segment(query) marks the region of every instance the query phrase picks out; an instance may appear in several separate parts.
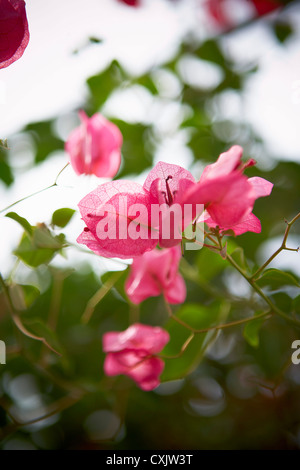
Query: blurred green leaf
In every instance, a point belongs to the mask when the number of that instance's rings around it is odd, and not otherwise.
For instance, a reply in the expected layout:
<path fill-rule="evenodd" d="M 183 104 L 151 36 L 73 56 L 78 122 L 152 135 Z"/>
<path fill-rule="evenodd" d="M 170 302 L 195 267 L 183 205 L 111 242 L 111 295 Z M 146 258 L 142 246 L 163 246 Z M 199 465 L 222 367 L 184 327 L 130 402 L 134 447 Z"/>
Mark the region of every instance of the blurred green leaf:
<path fill-rule="evenodd" d="M 161 379 L 164 381 L 175 380 L 184 377 L 197 367 L 204 355 L 208 346 L 216 339 L 218 331 L 212 330 L 206 333 L 196 334 L 182 355 L 173 359 L 165 359 L 165 367 Z M 217 302 L 207 307 L 197 304 L 188 304 L 183 306 L 176 312 L 176 316 L 187 324 L 196 329 L 206 329 L 224 322 L 228 313 L 228 306 Z M 164 327 L 170 334 L 170 341 L 163 350 L 162 354 L 168 356 L 175 356 L 180 353 L 182 347 L 191 334 L 191 332 L 171 318 Z"/>
<path fill-rule="evenodd" d="M 63 349 L 57 337 L 56 333 L 49 328 L 41 319 L 37 318 L 36 319 L 24 320 L 23 321 L 24 326 L 32 333 L 37 336 L 45 339 L 46 342 L 52 349 L 60 354 L 63 354 Z"/>
<path fill-rule="evenodd" d="M 18 214 L 14 212 L 10 212 L 5 215 L 5 216 L 14 220 L 19 223 L 30 236 L 32 235 L 33 231 L 31 224 L 24 218 L 18 215 Z"/>
<path fill-rule="evenodd" d="M 216 63 L 217 64 L 223 67 L 225 66 L 226 62 L 226 60 L 223 53 L 218 41 L 214 40 L 208 40 L 204 42 L 201 45 L 194 53 L 201 59 Z"/>
<path fill-rule="evenodd" d="M 7 139 L 0 139 L 0 147 L 5 148 L 3 149 L 8 149 L 8 144 Z"/>
<path fill-rule="evenodd" d="M 89 42 L 93 44 L 98 44 L 103 43 L 103 39 L 93 36 L 92 36 L 88 38 Z"/>
<path fill-rule="evenodd" d="M 37 248 L 50 248 L 56 250 L 61 249 L 62 245 L 61 240 L 57 236 L 53 236 L 49 230 L 45 225 L 42 224 L 34 228 L 33 237 L 33 242 Z"/>
<path fill-rule="evenodd" d="M 300 315 L 300 295 L 298 296 L 294 299 L 293 300 L 293 304 L 292 302 L 294 312 L 299 315 Z"/>
<path fill-rule="evenodd" d="M 243 335 L 247 342 L 253 347 L 257 348 L 259 345 L 259 333 L 262 326 L 266 320 L 264 319 L 266 318 L 260 318 L 256 320 L 254 320 L 246 324 L 243 331 Z M 262 313 L 263 312 L 256 312 L 257 313 L 254 315 L 258 315 Z"/>
<path fill-rule="evenodd" d="M 118 62 L 115 59 L 109 66 L 108 68 L 98 74 L 91 77 L 87 80 L 87 84 L 91 94 L 93 111 L 97 111 L 102 106 L 114 90 L 115 90 L 128 78 L 126 74 Z"/>
<path fill-rule="evenodd" d="M 158 95 L 159 93 L 155 83 L 152 78 L 151 75 L 147 74 L 132 80 L 132 83 L 135 84 L 135 83 L 144 87 L 152 94 L 154 95 Z"/>
<path fill-rule="evenodd" d="M 231 254 L 231 256 L 234 260 L 243 270 L 247 272 L 249 268 L 245 255 L 243 248 L 239 247 L 237 247 Z"/>
<path fill-rule="evenodd" d="M 37 227 L 33 227 L 33 232 L 31 237 L 25 232 L 18 247 L 14 252 L 15 255 L 26 264 L 32 267 L 36 267 L 42 264 L 46 264 L 51 261 L 56 252 L 62 249 L 65 235 L 61 234 L 58 236 L 53 236 L 47 227 L 42 224 Z"/>
<path fill-rule="evenodd" d="M 0 152 L 0 180 L 2 180 L 6 186 L 10 186 L 13 183 L 14 179 L 12 171 L 9 165 L 6 160 L 1 154 L 1 150 Z"/>
<path fill-rule="evenodd" d="M 63 228 L 68 224 L 75 212 L 75 210 L 68 208 L 62 208 L 55 211 L 52 216 L 52 224 L 57 226 Z"/>
<path fill-rule="evenodd" d="M 40 290 L 35 287 L 36 286 L 28 285 L 13 284 L 9 286 L 10 296 L 14 306 L 15 310 L 25 310 L 33 304 L 40 294 Z"/>
<path fill-rule="evenodd" d="M 18 247 L 14 252 L 17 257 L 26 264 L 32 267 L 36 267 L 42 264 L 49 263 L 55 254 L 55 250 L 48 248 L 37 248 L 30 237 L 25 232 Z"/>
<path fill-rule="evenodd" d="M 262 287 L 269 286 L 272 290 L 276 290 L 282 288 L 282 286 L 293 286 L 300 287 L 299 282 L 292 274 L 275 269 L 267 269 L 257 281 L 257 284 Z"/>
<path fill-rule="evenodd" d="M 52 153 L 64 149 L 64 142 L 56 136 L 54 129 L 54 121 L 50 120 L 46 121 L 32 123 L 26 126 L 22 131 L 29 133 L 33 140 L 35 148 L 35 162 L 39 163 L 43 161 Z"/>
<path fill-rule="evenodd" d="M 197 260 L 198 274 L 200 279 L 206 282 L 210 281 L 227 267 L 226 263 L 218 253 L 213 252 L 208 249 L 204 248 L 204 249 L 200 250 L 197 256 Z"/>
<path fill-rule="evenodd" d="M 293 33 L 293 28 L 291 24 L 287 22 L 280 20 L 274 24 L 274 31 L 275 35 L 280 43 L 284 43 Z"/>
<path fill-rule="evenodd" d="M 152 165 L 153 159 L 153 154 L 151 150 L 150 136 L 149 138 L 150 127 L 142 124 L 131 124 L 124 121 L 113 119 L 112 121 L 118 126 L 123 136 L 123 143 L 122 150 L 123 160 L 120 172 L 118 174 L 118 178 L 126 176 L 130 174 L 139 174 Z"/>

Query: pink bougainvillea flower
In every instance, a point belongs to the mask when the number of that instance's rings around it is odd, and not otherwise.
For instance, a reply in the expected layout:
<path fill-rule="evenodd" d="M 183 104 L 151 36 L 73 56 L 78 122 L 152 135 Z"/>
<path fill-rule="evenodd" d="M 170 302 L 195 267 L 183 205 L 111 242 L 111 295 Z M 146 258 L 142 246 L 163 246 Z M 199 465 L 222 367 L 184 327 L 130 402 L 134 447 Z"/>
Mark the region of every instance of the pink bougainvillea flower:
<path fill-rule="evenodd" d="M 140 0 L 117 0 L 121 3 L 123 3 L 129 6 L 137 7 L 140 6 Z"/>
<path fill-rule="evenodd" d="M 105 183 L 89 194 L 79 203 L 79 209 L 86 226 L 83 232 L 76 241 L 86 245 L 97 254 L 108 257 L 133 258 L 153 249 L 159 242 L 162 247 L 176 246 L 181 242 L 184 225 L 190 224 L 192 215 L 185 217 L 184 224 L 181 217 L 185 215 L 183 210 L 179 212 L 178 222 L 171 219 L 170 211 L 173 209 L 175 202 L 179 207 L 187 190 L 197 183 L 189 172 L 178 166 L 159 162 L 149 174 L 143 186 L 132 182 L 121 180 Z"/>
<path fill-rule="evenodd" d="M 267 14 L 277 9 L 283 5 L 279 2 L 275 0 L 251 0 L 259 16 L 262 15 Z"/>
<path fill-rule="evenodd" d="M 196 185 L 196 181 L 190 172 L 177 165 L 158 162 L 157 164 L 149 174 L 143 186 L 145 190 L 149 191 L 151 199 L 152 215 L 151 219 L 152 227 L 158 229 L 159 235 L 159 243 L 161 247 L 171 247 L 179 244 L 182 238 L 182 234 L 185 229 L 197 215 L 197 210 L 195 206 L 191 208 L 190 214 L 185 213 L 183 203 L 187 190 Z M 160 214 L 153 214 L 158 207 L 160 208 Z M 178 216 L 176 221 L 171 217 L 176 217 L 176 212 Z"/>
<path fill-rule="evenodd" d="M 236 145 L 220 156 L 216 163 L 207 166 L 204 171 L 197 186 L 190 189 L 186 195 L 186 201 L 203 203 L 209 216 L 206 220 L 211 226 L 216 225 L 225 230 L 232 229 L 237 235 L 246 231 L 247 224 L 252 227 L 255 231 L 260 230 L 255 216 L 251 215 L 254 203 L 257 198 L 264 196 L 269 195 L 272 189 L 273 185 L 262 178 L 248 178 L 242 174 L 244 169 L 255 164 L 255 161 L 251 159 L 244 164 L 241 161 L 243 149 Z"/>
<path fill-rule="evenodd" d="M 7 67 L 20 58 L 23 54 L 29 42 L 29 33 L 25 7 L 25 2 L 22 0 L 0 0 L 0 68 L 3 68 Z"/>
<path fill-rule="evenodd" d="M 122 134 L 117 126 L 103 117 L 100 113 L 96 113 L 89 119 L 83 110 L 79 114 L 81 121 L 81 125 L 72 131 L 65 145 L 65 149 L 69 156 L 71 165 L 77 174 L 93 174 L 99 177 L 106 177 L 111 178 L 115 176 L 119 168 L 121 161 Z"/>
<path fill-rule="evenodd" d="M 125 259 L 139 256 L 147 251 L 151 250 L 157 245 L 157 239 L 151 238 L 150 229 L 150 195 L 142 186 L 137 183 L 124 180 L 119 180 L 106 183 L 100 186 L 80 201 L 79 206 L 81 214 L 86 226 L 82 234 L 78 237 L 77 242 L 87 245 L 91 250 L 100 255 L 108 257 L 117 257 Z M 135 207 L 140 208 L 139 225 L 135 220 L 136 211 Z"/>
<path fill-rule="evenodd" d="M 180 245 L 185 231 L 195 220 L 204 221 L 212 227 L 219 226 L 223 231 L 232 230 L 237 236 L 246 231 L 261 232 L 260 222 L 252 213 L 255 200 L 260 197 L 269 195 L 273 185 L 262 178 L 247 178 L 243 173 L 244 169 L 255 164 L 254 159 L 242 164 L 241 160 L 243 149 L 238 146 L 234 146 L 226 152 L 221 154 L 216 163 L 206 166 L 198 184 L 188 171 L 176 165 L 159 162 L 149 174 L 143 186 L 129 181 L 115 181 L 101 185 L 79 203 L 79 209 L 86 226 L 77 241 L 86 245 L 97 254 L 109 257 L 134 258 L 154 249 L 158 242 L 164 248 Z M 206 208 L 205 217 L 199 218 L 203 212 Z"/>
<path fill-rule="evenodd" d="M 223 28 L 230 28 L 235 26 L 237 22 L 234 19 L 231 13 L 231 6 L 229 0 L 207 0 L 205 3 L 205 7 L 207 11 L 210 18 L 219 26 Z M 254 12 L 255 16 L 259 16 L 267 14 L 281 7 L 283 5 L 277 0 L 244 0 L 244 3 L 248 2 L 252 4 L 254 8 Z"/>
<path fill-rule="evenodd" d="M 156 356 L 164 347 L 169 342 L 169 336 L 168 332 L 158 327 L 147 326 L 137 323 L 132 325 L 126 330 L 122 332 L 109 332 L 103 335 L 103 350 L 107 354 L 104 364 L 105 375 L 112 376 L 123 374 L 128 376 L 133 379 L 142 390 L 149 391 L 157 387 L 160 383 L 159 379 L 164 367 L 164 363 L 162 359 Z"/>
<path fill-rule="evenodd" d="M 163 294 L 167 301 L 172 304 L 176 304 L 184 302 L 186 295 L 186 288 L 184 280 L 178 271 L 181 254 L 180 247 L 174 247 L 161 250 L 155 249 L 142 255 L 142 256 L 135 258 L 131 266 L 130 274 L 125 284 L 125 290 L 129 298 L 133 303 L 138 304 L 150 297 L 156 296 Z"/>
<path fill-rule="evenodd" d="M 214 21 L 216 23 L 220 26 L 223 27 L 228 27 L 232 26 L 232 22 L 225 10 L 224 3 L 226 4 L 226 1 L 222 0 L 207 0 L 205 4 L 205 6 L 209 15 Z"/>

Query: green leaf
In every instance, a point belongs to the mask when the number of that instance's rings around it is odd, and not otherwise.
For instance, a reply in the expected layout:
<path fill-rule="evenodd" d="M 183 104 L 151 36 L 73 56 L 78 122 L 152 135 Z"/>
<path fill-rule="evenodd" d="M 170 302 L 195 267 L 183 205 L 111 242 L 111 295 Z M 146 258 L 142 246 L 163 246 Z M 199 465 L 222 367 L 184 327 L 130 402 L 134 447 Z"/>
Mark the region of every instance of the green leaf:
<path fill-rule="evenodd" d="M 43 121 L 29 124 L 24 128 L 24 132 L 29 132 L 33 140 L 35 149 L 35 162 L 39 163 L 43 161 L 52 153 L 64 149 L 64 142 L 55 135 L 54 126 L 54 121 Z"/>
<path fill-rule="evenodd" d="M 10 212 L 5 215 L 5 216 L 14 220 L 20 224 L 28 234 L 28 235 L 32 235 L 33 231 L 32 227 L 28 221 L 24 218 L 18 215 L 18 214 L 14 212 Z"/>
<path fill-rule="evenodd" d="M 38 318 L 35 319 L 23 320 L 24 325 L 28 331 L 41 338 L 44 338 L 45 342 L 51 349 L 60 354 L 64 353 L 62 347 L 60 344 L 55 332 L 50 329 L 43 321 Z"/>
<path fill-rule="evenodd" d="M 249 268 L 245 256 L 243 248 L 239 247 L 237 247 L 231 254 L 231 256 L 234 260 L 243 270 L 247 272 Z"/>
<path fill-rule="evenodd" d="M 95 111 L 99 109 L 105 102 L 114 90 L 118 88 L 128 77 L 117 61 L 113 61 L 109 66 L 109 67 L 97 75 L 91 77 L 87 80 L 87 84 L 89 88 L 91 94 L 93 107 Z"/>
<path fill-rule="evenodd" d="M 262 326 L 266 320 L 265 318 L 260 318 L 256 320 L 254 320 L 246 324 L 243 331 L 243 335 L 247 342 L 253 347 L 257 348 L 259 345 L 259 333 Z M 256 315 L 258 315 L 263 312 L 256 312 L 255 316 Z"/>
<path fill-rule="evenodd" d="M 54 237 L 49 230 L 45 225 L 41 224 L 34 229 L 33 238 L 33 242 L 37 248 L 50 248 L 56 250 L 62 249 L 62 245 L 58 237 Z"/>
<path fill-rule="evenodd" d="M 139 174 L 152 165 L 153 157 L 151 149 L 150 128 L 142 124 L 130 124 L 120 120 L 113 119 L 112 121 L 118 126 L 123 136 L 122 154 L 123 158 L 121 169 L 117 177 L 123 177 L 130 174 Z"/>
<path fill-rule="evenodd" d="M 92 44 L 98 44 L 103 43 L 103 39 L 93 36 L 92 36 L 88 38 L 89 42 Z"/>
<path fill-rule="evenodd" d="M 152 94 L 154 95 L 158 95 L 159 93 L 155 83 L 149 74 L 146 74 L 132 81 L 133 85 L 135 83 L 144 87 Z"/>
<path fill-rule="evenodd" d="M 226 63 L 226 61 L 222 51 L 217 41 L 213 40 L 208 40 L 201 44 L 201 46 L 195 51 L 195 55 L 196 55 L 201 59 L 213 62 L 224 67 Z"/>
<path fill-rule="evenodd" d="M 5 160 L 2 157 L 0 152 L 0 180 L 1 180 L 6 184 L 4 185 L 9 186 L 13 183 L 14 179 L 11 168 Z"/>
<path fill-rule="evenodd" d="M 55 250 L 49 248 L 41 249 L 43 248 L 38 249 L 34 244 L 32 240 L 25 232 L 18 247 L 13 253 L 23 262 L 31 267 L 37 267 L 42 264 L 46 264 L 50 262 L 53 257 L 55 253 Z"/>
<path fill-rule="evenodd" d="M 280 43 L 284 43 L 293 33 L 293 29 L 290 23 L 281 21 L 279 21 L 275 23 L 274 28 L 274 32 L 277 38 Z"/>
<path fill-rule="evenodd" d="M 276 290 L 288 285 L 293 286 L 300 287 L 299 282 L 292 274 L 275 269 L 269 269 L 264 272 L 260 278 L 256 281 L 259 286 L 263 287 L 268 286 L 272 290 Z"/>
<path fill-rule="evenodd" d="M 75 212 L 75 210 L 68 208 L 62 208 L 55 211 L 52 216 L 52 224 L 57 226 L 63 228 L 68 224 Z"/>
<path fill-rule="evenodd" d="M 36 287 L 31 285 L 26 285 L 14 284 L 9 286 L 10 296 L 14 306 L 16 310 L 25 310 L 32 305 L 35 300 L 37 299 L 40 294 L 40 292 Z"/>
<path fill-rule="evenodd" d="M 294 299 L 293 300 L 292 304 L 294 312 L 299 315 L 300 315 L 300 295 L 298 296 Z"/>
<path fill-rule="evenodd" d="M 211 280 L 226 268 L 226 263 L 222 258 L 219 253 L 213 252 L 205 248 L 198 252 L 200 253 L 197 256 L 197 262 L 199 277 L 202 281 L 208 282 Z"/>
<path fill-rule="evenodd" d="M 175 380 L 184 377 L 193 370 L 195 369 L 203 357 L 208 347 L 217 337 L 217 330 L 211 330 L 209 332 L 195 335 L 182 355 L 175 358 L 165 359 L 165 367 L 161 379 L 164 381 Z M 228 313 L 228 308 L 227 304 L 221 304 L 218 302 L 207 307 L 197 304 L 187 304 L 180 308 L 176 313 L 176 317 L 183 321 L 195 329 L 206 329 L 224 322 Z M 192 333 L 173 319 L 170 319 L 164 327 L 170 334 L 170 341 L 161 353 L 167 356 L 175 356 L 179 354 L 182 347 Z"/>
<path fill-rule="evenodd" d="M 63 246 L 64 235 L 62 234 L 54 237 L 46 226 L 41 224 L 37 227 L 33 227 L 33 233 L 31 237 L 26 233 L 24 233 L 20 243 L 14 254 L 26 264 L 32 267 L 36 267 L 42 264 L 46 264 L 50 262 L 57 251 L 61 250 Z"/>
<path fill-rule="evenodd" d="M 8 145 L 7 139 L 0 139 L 0 147 L 1 147 L 7 150 L 9 148 Z"/>

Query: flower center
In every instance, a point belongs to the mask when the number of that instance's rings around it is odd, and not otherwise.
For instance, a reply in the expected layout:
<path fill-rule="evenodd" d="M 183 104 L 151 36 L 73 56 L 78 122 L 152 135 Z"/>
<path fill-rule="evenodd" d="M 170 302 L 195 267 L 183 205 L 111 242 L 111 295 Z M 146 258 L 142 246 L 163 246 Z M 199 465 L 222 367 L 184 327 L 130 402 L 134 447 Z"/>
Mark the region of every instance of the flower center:
<path fill-rule="evenodd" d="M 170 174 L 165 180 L 166 186 L 166 188 L 167 192 L 163 191 L 162 190 L 162 195 L 163 193 L 167 205 L 170 206 L 174 203 L 174 197 L 176 193 L 175 190 L 172 194 L 172 192 L 169 185 L 168 181 L 173 178 Z"/>

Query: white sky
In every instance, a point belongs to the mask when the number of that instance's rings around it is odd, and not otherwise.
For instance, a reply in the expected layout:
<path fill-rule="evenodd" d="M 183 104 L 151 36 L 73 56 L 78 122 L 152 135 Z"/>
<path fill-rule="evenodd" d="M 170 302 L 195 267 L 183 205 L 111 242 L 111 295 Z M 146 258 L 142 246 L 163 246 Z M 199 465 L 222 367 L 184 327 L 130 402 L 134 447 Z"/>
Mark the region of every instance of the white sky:
<path fill-rule="evenodd" d="M 55 116 L 80 106 L 87 92 L 85 85 L 86 78 L 100 70 L 115 57 L 130 71 L 137 73 L 146 70 L 149 65 L 158 64 L 174 54 L 185 32 L 199 24 L 198 36 L 205 36 L 208 25 L 201 22 L 201 12 L 195 9 L 202 0 L 185 0 L 174 5 L 164 0 L 145 0 L 142 8 L 134 9 L 113 0 L 27 0 L 27 11 L 31 37 L 29 45 L 23 57 L 8 68 L 0 70 L 0 138 L 7 137 L 27 123 Z M 293 21 L 298 28 L 297 36 L 284 47 L 279 46 L 266 29 L 260 25 L 230 36 L 224 40 L 224 45 L 238 61 L 259 61 L 260 71 L 249 79 L 243 101 L 242 118 L 248 119 L 266 142 L 270 150 L 281 158 L 300 160 L 299 116 L 300 106 L 300 10 L 293 12 Z M 55 188 L 23 203 L 13 208 L 32 223 L 49 219 L 53 211 L 59 207 L 75 207 L 80 198 L 100 182 L 75 176 L 70 168 L 60 178 L 60 188 Z M 19 177 L 16 184 L 9 190 L 0 185 L 0 208 L 27 194 L 51 184 L 65 163 L 65 156 L 59 155 L 41 166 Z M 9 253 L 16 245 L 21 232 L 13 221 L 1 218 L 0 239 L 1 246 L 0 265 L 9 267 L 12 258 Z M 168 160 L 177 152 L 184 162 L 190 160 L 182 138 L 178 136 L 165 144 L 158 157 Z M 73 56 L 72 51 L 85 45 L 89 35 L 104 39 L 105 43 L 84 48 L 79 54 Z M 167 121 L 176 114 L 176 105 L 164 110 L 165 118 L 160 108 L 154 111 Z M 73 241 L 80 232 L 81 223 L 78 219 L 70 227 L 74 232 Z M 216 74 L 207 68 L 207 78 L 216 79 Z M 146 99 L 138 104 L 145 107 Z M 232 112 L 225 109 L 224 114 Z M 204 68 L 201 72 L 203 81 Z"/>

